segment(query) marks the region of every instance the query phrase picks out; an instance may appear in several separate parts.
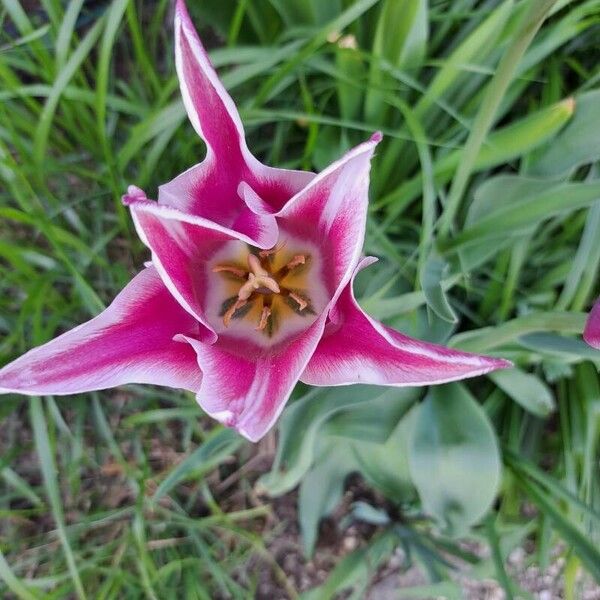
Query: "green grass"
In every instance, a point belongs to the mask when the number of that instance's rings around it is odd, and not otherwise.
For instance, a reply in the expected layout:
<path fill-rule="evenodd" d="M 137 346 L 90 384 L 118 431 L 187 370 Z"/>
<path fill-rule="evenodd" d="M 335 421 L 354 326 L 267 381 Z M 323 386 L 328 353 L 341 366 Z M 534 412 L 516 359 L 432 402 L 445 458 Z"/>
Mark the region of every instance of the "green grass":
<path fill-rule="evenodd" d="M 377 533 L 340 561 L 326 585 L 306 597 L 327 598 L 348 587 L 359 597 L 380 563 L 399 545 L 409 549 L 432 583 L 414 594 L 460 597 L 449 576 L 448 556 L 472 563 L 473 577 L 494 577 L 512 598 L 522 593 L 505 561 L 511 550 L 530 539 L 536 549 L 529 560 L 543 568 L 563 539 L 565 598 L 577 598 L 581 571 L 600 582 L 599 354 L 580 341 L 586 313 L 599 291 L 600 235 L 600 1 L 359 0 L 204 1 L 189 7 L 221 76 L 239 106 L 252 150 L 270 165 L 319 170 L 378 128 L 386 134 L 373 162 L 371 208 L 365 252 L 381 258 L 360 281 L 362 304 L 375 316 L 412 335 L 469 350 L 511 358 L 518 368 L 424 396 L 426 390 L 399 392 L 362 388 L 311 391 L 300 385 L 281 423 L 275 465 L 258 484 L 278 496 L 299 485 L 299 519 L 307 553 L 314 547 L 319 519 L 330 512 L 341 495 L 346 474 L 358 471 L 385 502 L 354 506 L 353 519 L 373 523 Z M 119 198 L 130 182 L 145 188 L 152 198 L 157 186 L 202 159 L 204 150 L 182 110 L 174 68 L 170 2 L 45 0 L 26 9 L 18 0 L 0 3 L 0 348 L 3 363 L 102 310 L 148 257 Z M 249 557 L 261 557 L 277 584 L 292 598 L 294 583 L 269 554 L 268 501 L 255 504 L 254 479 L 241 468 L 258 450 L 204 418 L 191 396 L 169 390 L 131 386 L 126 389 L 66 398 L 2 397 L 0 411 L 0 596 L 24 598 L 254 598 L 256 579 L 238 576 Z M 491 467 L 477 474 L 478 449 L 489 458 L 498 455 L 504 464 L 496 502 L 484 520 L 473 523 L 469 515 L 487 507 L 496 487 Z M 466 556 L 450 534 L 472 536 L 490 545 L 490 559 Z M 442 466 L 442 475 L 431 490 L 420 472 Z M 436 433 L 460 446 L 425 444 Z M 423 418 L 447 402 L 440 418 Z M 233 474 L 235 486 L 219 485 Z"/>

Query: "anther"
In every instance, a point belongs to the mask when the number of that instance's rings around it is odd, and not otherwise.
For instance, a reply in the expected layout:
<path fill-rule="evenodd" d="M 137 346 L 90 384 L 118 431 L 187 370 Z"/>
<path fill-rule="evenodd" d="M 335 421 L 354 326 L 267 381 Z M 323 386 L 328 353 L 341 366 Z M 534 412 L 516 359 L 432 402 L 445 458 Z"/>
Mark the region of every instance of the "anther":
<path fill-rule="evenodd" d="M 230 273 L 240 278 L 245 279 L 248 273 L 242 269 L 230 266 L 224 265 L 222 266 L 217 266 L 212 269 L 212 272 L 223 272 Z"/>
<path fill-rule="evenodd" d="M 308 302 L 307 302 L 302 298 L 298 295 L 290 291 L 289 296 L 298 304 L 300 312 L 301 311 L 303 310 L 308 306 Z"/>
<path fill-rule="evenodd" d="M 224 325 L 227 327 L 230 325 L 231 320 L 234 316 L 235 312 L 247 304 L 247 299 L 238 298 L 234 304 L 228 309 L 224 315 L 223 320 Z"/>
<path fill-rule="evenodd" d="M 268 321 L 269 318 L 272 312 L 270 308 L 266 306 L 264 307 L 263 307 L 261 315 L 259 324 L 256 328 L 257 331 L 261 331 L 265 329 L 267 325 Z"/>
<path fill-rule="evenodd" d="M 300 265 L 304 265 L 306 263 L 306 259 L 304 255 L 295 255 L 293 259 L 285 265 L 285 269 L 291 270 Z"/>

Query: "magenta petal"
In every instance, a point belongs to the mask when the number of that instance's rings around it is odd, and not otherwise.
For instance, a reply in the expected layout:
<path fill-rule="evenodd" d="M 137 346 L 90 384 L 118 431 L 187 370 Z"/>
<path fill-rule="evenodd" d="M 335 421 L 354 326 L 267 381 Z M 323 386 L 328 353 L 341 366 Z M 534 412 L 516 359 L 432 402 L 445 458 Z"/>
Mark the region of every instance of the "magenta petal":
<path fill-rule="evenodd" d="M 355 300 L 352 289 L 353 279 L 341 294 L 335 307 L 334 323 L 330 324 L 301 377 L 302 381 L 312 385 L 327 386 L 359 383 L 398 386 L 414 386 L 436 384 L 477 376 L 494 370 L 511 366 L 510 362 L 500 359 L 461 352 L 413 339 L 373 319 L 364 313 Z M 364 259 L 354 273 L 371 263 L 373 259 Z"/>
<path fill-rule="evenodd" d="M 591 346 L 600 350 L 600 298 L 595 304 L 588 318 L 583 335 L 584 340 Z"/>
<path fill-rule="evenodd" d="M 300 336 L 278 351 L 259 354 L 243 351 L 243 349 L 222 345 L 221 340 L 213 345 L 186 338 L 196 351 L 199 365 L 204 375 L 197 399 L 202 408 L 212 417 L 233 428 L 248 439 L 255 442 L 262 438 L 272 426 L 283 409 L 322 334 L 325 320 L 324 314 Z"/>
<path fill-rule="evenodd" d="M 368 205 L 368 196 L 370 161 L 381 135 L 376 133 L 370 140 L 356 147 L 315 177 L 311 182 L 284 206 L 282 210 L 276 215 L 281 229 L 299 237 L 309 239 L 322 248 L 323 260 L 331 293 L 334 300 L 349 280 L 360 257 L 364 239 Z"/>
<path fill-rule="evenodd" d="M 153 262 L 165 284 L 173 296 L 185 310 L 212 332 L 212 329 L 205 316 L 204 295 L 208 286 L 207 260 L 225 243 L 234 240 L 239 240 L 263 248 L 273 246 L 277 239 L 277 227 L 274 217 L 259 217 L 249 211 L 248 221 L 244 224 L 243 228 L 252 232 L 255 237 L 251 238 L 207 220 L 149 201 L 126 195 L 124 202 L 129 205 L 137 231 L 141 239 L 152 251 Z M 212 342 L 216 339 L 215 333 L 211 333 Z"/>
<path fill-rule="evenodd" d="M 234 103 L 222 84 L 210 62 L 206 52 L 191 21 L 184 2 L 180 0 L 176 3 L 175 21 L 175 58 L 182 96 L 191 123 L 206 143 L 210 153 L 214 154 L 219 162 L 237 161 L 246 148 L 242 123 Z"/>
<path fill-rule="evenodd" d="M 175 17 L 175 40 L 176 64 L 183 100 L 191 123 L 207 145 L 208 151 L 206 160 L 161 188 L 158 201 L 224 224 L 217 216 L 233 208 L 238 200 L 235 191 L 239 182 L 245 179 L 273 210 L 278 210 L 314 177 L 313 173 L 272 168 L 262 165 L 247 149 L 242 122 L 232 99 L 219 79 L 210 61 L 191 20 L 183 0 L 177 0 Z"/>
<path fill-rule="evenodd" d="M 196 391 L 200 388 L 201 375 L 194 352 L 187 344 L 172 340 L 178 334 L 194 335 L 199 326 L 173 299 L 163 284 L 155 269 L 151 267 L 138 274 L 100 315 L 45 344 L 32 350 L 0 370 L 0 393 L 37 394 L 70 394 L 102 389 L 130 383 L 148 383 Z"/>

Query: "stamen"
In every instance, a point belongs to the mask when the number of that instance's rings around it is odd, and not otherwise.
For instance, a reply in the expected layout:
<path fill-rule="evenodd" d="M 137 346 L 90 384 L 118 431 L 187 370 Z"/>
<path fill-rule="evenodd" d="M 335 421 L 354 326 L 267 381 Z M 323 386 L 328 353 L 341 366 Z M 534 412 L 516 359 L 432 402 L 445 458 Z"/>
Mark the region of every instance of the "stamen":
<path fill-rule="evenodd" d="M 239 279 L 237 297 L 229 297 L 221 306 L 220 312 L 225 327 L 229 327 L 234 319 L 241 319 L 247 316 L 253 307 L 260 307 L 260 315 L 254 329 L 271 337 L 278 322 L 278 313 L 273 310 L 272 303 L 277 296 L 281 296 L 291 310 L 299 315 L 314 314 L 311 302 L 301 289 L 296 293 L 285 284 L 285 277 L 299 267 L 309 265 L 311 260 L 310 254 L 293 254 L 289 252 L 287 257 L 288 261 L 283 266 L 279 266 L 283 261 L 276 261 L 271 258 L 286 245 L 285 240 L 268 250 L 254 250 L 246 255 L 247 269 L 234 260 L 229 264 L 218 264 L 211 268 L 213 273 L 224 273 Z M 261 305 L 254 304 L 255 299 L 260 299 Z M 276 262 L 278 267 L 274 269 Z"/>
<path fill-rule="evenodd" d="M 285 269 L 291 270 L 300 265 L 304 265 L 306 263 L 306 259 L 304 255 L 295 255 L 293 259 L 285 265 Z"/>
<path fill-rule="evenodd" d="M 247 299 L 239 298 L 226 312 L 223 317 L 223 322 L 226 327 L 228 327 L 236 311 L 238 310 L 247 304 Z"/>
<path fill-rule="evenodd" d="M 308 306 L 308 302 L 295 293 L 290 291 L 289 296 L 298 304 L 300 312 L 301 311 L 303 310 Z"/>
<path fill-rule="evenodd" d="M 262 310 L 260 321 L 257 327 L 256 328 L 257 331 L 261 331 L 265 329 L 267 327 L 268 321 L 269 318 L 272 312 L 270 308 L 268 306 L 264 306 Z"/>
<path fill-rule="evenodd" d="M 244 270 L 236 267 L 225 265 L 221 265 L 213 268 L 211 272 L 223 272 L 230 273 L 240 278 L 245 279 L 248 273 Z"/>

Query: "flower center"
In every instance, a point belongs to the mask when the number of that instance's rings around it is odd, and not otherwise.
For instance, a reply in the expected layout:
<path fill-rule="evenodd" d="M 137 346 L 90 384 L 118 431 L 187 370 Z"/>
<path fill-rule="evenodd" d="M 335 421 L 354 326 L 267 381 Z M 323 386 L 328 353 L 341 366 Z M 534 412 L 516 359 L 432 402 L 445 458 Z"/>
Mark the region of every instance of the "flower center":
<path fill-rule="evenodd" d="M 300 284 L 304 281 L 304 276 L 310 267 L 311 259 L 309 253 L 283 255 L 284 242 L 268 250 L 249 249 L 246 259 L 246 265 L 236 264 L 218 264 L 212 268 L 212 272 L 221 274 L 235 284 L 237 295 L 227 298 L 222 304 L 220 313 L 225 327 L 229 327 L 233 319 L 254 318 L 256 325 L 255 329 L 271 338 L 287 310 L 296 315 L 306 316 L 315 314 L 310 298 Z"/>

